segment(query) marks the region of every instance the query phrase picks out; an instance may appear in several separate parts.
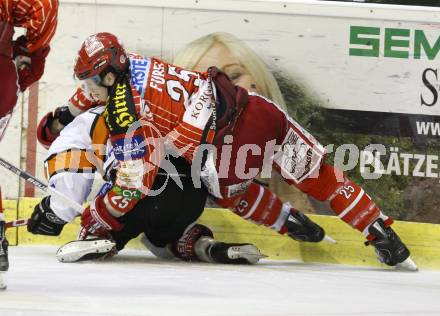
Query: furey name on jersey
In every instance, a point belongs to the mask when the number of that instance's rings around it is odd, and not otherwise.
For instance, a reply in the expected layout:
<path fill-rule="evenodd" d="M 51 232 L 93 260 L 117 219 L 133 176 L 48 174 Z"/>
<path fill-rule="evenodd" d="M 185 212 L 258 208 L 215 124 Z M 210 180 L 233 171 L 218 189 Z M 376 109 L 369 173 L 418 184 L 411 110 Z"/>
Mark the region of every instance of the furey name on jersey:
<path fill-rule="evenodd" d="M 137 55 L 131 54 L 129 56 L 130 63 L 131 77 L 131 84 L 140 95 L 143 100 L 145 94 L 148 80 L 150 75 L 151 59 Z M 153 88 L 159 92 L 162 92 L 162 86 L 165 82 L 165 65 L 155 60 L 153 63 L 151 71 L 151 77 L 149 81 L 149 88 Z"/>

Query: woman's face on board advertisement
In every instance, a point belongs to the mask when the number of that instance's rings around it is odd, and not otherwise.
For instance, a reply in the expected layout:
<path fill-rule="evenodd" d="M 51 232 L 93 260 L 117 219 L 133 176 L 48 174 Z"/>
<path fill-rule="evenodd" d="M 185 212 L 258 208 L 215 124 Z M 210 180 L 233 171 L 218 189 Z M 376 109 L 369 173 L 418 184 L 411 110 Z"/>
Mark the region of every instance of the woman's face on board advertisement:
<path fill-rule="evenodd" d="M 211 66 L 215 66 L 227 74 L 228 76 L 234 84 L 253 92 L 259 93 L 255 78 L 253 78 L 235 56 L 233 56 L 229 50 L 224 44 L 216 43 L 206 52 L 195 66 L 193 70 L 202 72 L 207 70 Z"/>

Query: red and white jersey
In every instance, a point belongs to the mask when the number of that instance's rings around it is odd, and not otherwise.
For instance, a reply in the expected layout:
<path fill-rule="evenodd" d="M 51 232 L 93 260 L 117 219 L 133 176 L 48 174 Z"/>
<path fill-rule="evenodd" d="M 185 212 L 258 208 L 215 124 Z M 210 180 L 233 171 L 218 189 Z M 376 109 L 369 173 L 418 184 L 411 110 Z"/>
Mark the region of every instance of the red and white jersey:
<path fill-rule="evenodd" d="M 130 80 L 134 93 L 133 97 L 136 104 L 136 111 L 139 116 L 153 123 L 162 136 L 166 136 L 178 150 L 185 147 L 184 157 L 191 160 L 195 149 L 200 142 L 203 131 L 212 113 L 212 96 L 213 92 L 207 80 L 207 73 L 188 71 L 155 58 L 149 58 L 129 53 L 131 79 Z M 88 109 L 103 104 L 96 101 L 79 87 L 67 104 L 74 116 Z M 214 135 L 209 133 L 207 140 L 211 140 Z"/>
<path fill-rule="evenodd" d="M 130 66 L 130 78 L 116 84 L 106 103 L 106 108 L 102 116 L 106 123 L 102 128 L 108 130 L 100 132 L 96 127 L 95 131 L 110 136 L 116 159 L 120 162 L 114 187 L 105 197 L 104 202 L 112 215 L 118 216 L 130 210 L 135 204 L 135 200 L 129 203 L 116 203 L 121 196 L 121 187 L 126 194 L 130 189 L 139 198 L 139 191 L 144 196 L 148 193 L 154 182 L 164 152 L 159 144 L 164 140 L 165 144 L 170 147 L 191 162 L 195 151 L 202 141 L 211 142 L 214 137 L 214 130 L 210 128 L 204 135 L 204 131 L 213 113 L 215 89 L 207 79 L 207 74 L 189 71 L 174 66 L 155 58 L 148 58 L 133 54 L 129 54 Z M 100 105 L 80 87 L 69 101 L 69 107 L 74 106 L 78 114 L 88 108 Z M 134 136 L 127 132 L 138 119 L 142 121 L 143 129 L 139 129 Z M 152 144 L 142 145 L 149 137 L 159 141 Z M 145 163 L 150 163 L 151 169 L 145 170 Z M 129 90 L 130 98 L 126 98 Z"/>
<path fill-rule="evenodd" d="M 31 53 L 44 46 L 49 44 L 54 35 L 57 26 L 58 0 L 1 0 L 0 5 L 0 20 L 8 22 L 17 27 L 23 27 L 27 30 L 26 34 L 27 40 L 27 50 Z"/>

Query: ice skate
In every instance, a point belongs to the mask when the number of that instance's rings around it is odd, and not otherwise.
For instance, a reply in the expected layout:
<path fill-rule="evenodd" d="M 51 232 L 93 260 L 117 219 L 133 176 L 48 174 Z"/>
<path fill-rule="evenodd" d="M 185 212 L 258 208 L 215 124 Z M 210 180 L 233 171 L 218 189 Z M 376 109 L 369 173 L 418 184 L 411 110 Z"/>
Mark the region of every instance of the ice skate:
<path fill-rule="evenodd" d="M 0 271 L 0 291 L 3 290 L 5 290 L 7 287 L 7 285 L 5 277 L 6 273 L 4 271 Z"/>
<path fill-rule="evenodd" d="M 110 257 L 117 253 L 116 246 L 115 242 L 107 239 L 101 238 L 93 238 L 89 239 L 72 241 L 60 247 L 57 252 L 56 257 L 60 262 L 68 263 L 82 261 L 87 260 L 91 260 L 102 259 Z"/>
<path fill-rule="evenodd" d="M 9 267 L 8 252 L 8 246 L 9 244 L 5 236 L 6 232 L 6 225 L 5 221 L 1 220 L 0 221 L 0 272 L 5 272 L 7 271 Z"/>
<path fill-rule="evenodd" d="M 251 244 L 229 243 L 219 242 L 207 237 L 202 237 L 196 242 L 195 249 L 196 253 L 201 260 L 207 262 L 229 264 L 255 264 L 262 258 L 268 257 L 262 254 L 256 246 Z"/>
<path fill-rule="evenodd" d="M 0 272 L 4 272 L 8 271 L 9 267 L 8 252 L 8 246 L 9 244 L 6 238 L 2 239 L 0 239 Z M 4 223 L 3 221 L 0 225 L 3 225 Z"/>
<path fill-rule="evenodd" d="M 5 278 L 6 270 L 7 272 L 9 268 L 8 251 L 8 242 L 5 237 L 4 239 L 0 238 L 0 290 L 3 290 L 7 288 L 7 284 Z M 0 221 L 0 226 L 4 226 L 0 228 L 0 230 L 5 228 L 4 227 L 5 221 Z"/>
<path fill-rule="evenodd" d="M 5 236 L 5 229 L 6 231 L 5 223 L 2 219 L 0 222 L 0 290 L 3 290 L 7 287 L 5 279 L 5 275 L 9 268 L 8 251 L 8 242 Z M 1 209 L 1 204 L 0 207 Z"/>
<path fill-rule="evenodd" d="M 395 266 L 401 269 L 413 271 L 417 271 L 418 269 L 416 265 L 410 257 L 410 253 L 408 249 L 391 227 L 386 227 L 384 221 L 380 218 L 371 224 L 368 230 L 370 234 L 376 238 L 371 241 L 366 242 L 366 245 L 372 244 L 375 248 L 376 254 L 379 260 L 380 261 L 390 266 Z"/>
<path fill-rule="evenodd" d="M 325 235 L 324 229 L 317 224 L 312 221 L 305 215 L 299 211 L 292 209 L 289 214 L 286 221 L 286 226 L 288 230 L 287 234 L 293 239 L 298 241 L 315 242 L 320 242 L 324 240 L 331 243 L 336 243 L 331 237 Z"/>

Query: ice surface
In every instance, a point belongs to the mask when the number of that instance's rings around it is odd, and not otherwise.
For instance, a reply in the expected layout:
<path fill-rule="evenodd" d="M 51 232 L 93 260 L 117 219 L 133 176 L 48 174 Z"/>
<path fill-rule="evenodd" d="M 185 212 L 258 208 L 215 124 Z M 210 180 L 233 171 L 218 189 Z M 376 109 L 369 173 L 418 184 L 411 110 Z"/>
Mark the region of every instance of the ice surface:
<path fill-rule="evenodd" d="M 264 260 L 256 266 L 236 266 L 160 261 L 145 251 L 125 250 L 108 262 L 58 263 L 55 258 L 56 248 L 47 246 L 19 247 L 10 247 L 10 269 L 7 275 L 9 289 L 0 292 L 0 316 L 19 315 L 45 316 L 60 315 L 147 315 L 162 316 L 175 315 L 208 316 L 213 315 L 258 316 L 317 315 L 440 315 L 440 271 L 401 272 L 372 268 L 364 268 L 335 265 L 315 265 L 293 262 Z"/>

